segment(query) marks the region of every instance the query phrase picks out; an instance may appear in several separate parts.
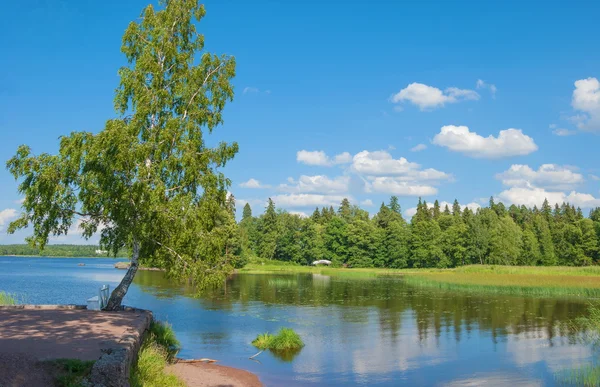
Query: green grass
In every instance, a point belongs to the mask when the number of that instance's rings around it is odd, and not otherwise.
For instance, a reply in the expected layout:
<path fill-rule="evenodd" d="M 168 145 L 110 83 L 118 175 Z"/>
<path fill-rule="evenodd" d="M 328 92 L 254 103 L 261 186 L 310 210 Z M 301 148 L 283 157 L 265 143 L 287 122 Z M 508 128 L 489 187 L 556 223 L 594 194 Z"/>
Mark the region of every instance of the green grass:
<path fill-rule="evenodd" d="M 263 350 L 269 349 L 273 351 L 281 352 L 286 351 L 292 351 L 301 349 L 304 345 L 303 341 L 297 333 L 293 329 L 287 328 L 281 328 L 279 332 L 275 335 L 267 333 L 260 334 L 252 343 L 256 348 Z"/>
<path fill-rule="evenodd" d="M 12 294 L 1 291 L 0 292 L 0 306 L 5 305 L 15 305 L 17 304 L 16 297 Z"/>
<path fill-rule="evenodd" d="M 463 291 L 468 292 L 515 295 L 553 296 L 600 297 L 600 278 L 588 277 L 584 279 L 577 277 L 569 277 L 538 275 L 516 275 L 504 274 L 496 275 L 448 273 L 440 274 L 424 274 L 408 275 L 404 277 L 404 281 L 411 286 L 426 287 L 450 291 Z"/>
<path fill-rule="evenodd" d="M 262 333 L 264 334 L 259 334 L 256 339 L 251 344 L 261 350 L 265 350 L 269 349 L 270 345 L 271 342 L 274 336 L 269 333 Z"/>
<path fill-rule="evenodd" d="M 87 376 L 90 374 L 94 361 L 84 361 L 76 359 L 58 359 L 47 362 L 49 364 L 57 369 L 57 375 L 55 378 L 55 385 L 58 387 L 81 387 L 86 386 L 84 382 Z"/>
<path fill-rule="evenodd" d="M 180 343 L 176 337 L 174 332 L 170 324 L 166 323 L 162 323 L 157 321 L 153 321 L 149 328 L 148 335 L 151 336 L 149 339 L 154 342 L 165 350 L 168 358 L 167 359 L 168 361 L 172 361 L 180 350 Z"/>
<path fill-rule="evenodd" d="M 130 384 L 134 387 L 185 387 L 185 383 L 176 376 L 167 372 L 166 367 L 174 358 L 179 349 L 179 343 L 170 325 L 161 323 L 156 321 L 152 323 L 143 343 L 136 363 L 132 369 L 130 377 Z"/>
<path fill-rule="evenodd" d="M 274 351 L 284 351 L 297 350 L 303 347 L 304 343 L 298 334 L 293 330 L 289 328 L 282 328 L 277 335 L 273 336 L 270 342 L 270 349 Z"/>
<path fill-rule="evenodd" d="M 414 286 L 431 287 L 445 290 L 495 293 L 502 294 L 546 296 L 567 296 L 600 297 L 600 266 L 580 267 L 543 267 L 521 266 L 472 265 L 449 269 L 392 269 L 370 268 L 337 268 L 302 266 L 279 262 L 262 260 L 258 262 L 254 261 L 237 271 L 241 273 L 258 274 L 281 273 L 310 273 L 357 279 L 371 278 L 383 276 L 401 276 L 409 284 Z"/>

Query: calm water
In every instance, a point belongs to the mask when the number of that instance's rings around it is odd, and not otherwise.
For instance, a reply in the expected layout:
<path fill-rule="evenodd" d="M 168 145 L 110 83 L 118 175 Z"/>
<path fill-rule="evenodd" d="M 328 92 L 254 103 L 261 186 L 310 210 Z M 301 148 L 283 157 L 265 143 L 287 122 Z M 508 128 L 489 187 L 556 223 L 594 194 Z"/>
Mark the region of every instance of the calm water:
<path fill-rule="evenodd" d="M 180 356 L 186 358 L 208 357 L 219 360 L 220 364 L 243 368 L 256 373 L 267 386 L 344 385 L 476 386 L 481 384 L 523 386 L 556 385 L 555 375 L 562 370 L 590 363 L 596 354 L 590 346 L 580 344 L 564 323 L 585 313 L 587 300 L 500 296 L 480 296 L 411 287 L 398 278 L 355 279 L 317 275 L 238 275 L 228 281 L 225 287 L 201 298 L 192 298 L 193 290 L 170 283 L 162 277 L 162 272 L 139 272 L 125 300 L 126 304 L 154 310 L 156 316 L 172 324 L 183 346 Z M 84 303 L 87 298 L 96 294 L 99 285 L 107 283 L 114 287 L 125 272 L 113 268 L 115 259 L 53 259 L 0 257 L 0 290 L 16 293 L 26 303 Z M 265 351 L 253 361 L 247 358 L 258 351 L 249 344 L 259 332 L 276 331 L 282 326 L 295 328 L 307 344 L 298 355 L 281 359 Z"/>

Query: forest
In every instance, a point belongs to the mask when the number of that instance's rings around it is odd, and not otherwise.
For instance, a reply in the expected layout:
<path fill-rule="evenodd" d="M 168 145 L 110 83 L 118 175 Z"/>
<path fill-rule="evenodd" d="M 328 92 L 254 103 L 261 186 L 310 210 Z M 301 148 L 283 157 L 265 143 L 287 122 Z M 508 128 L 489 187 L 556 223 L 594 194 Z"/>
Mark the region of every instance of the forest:
<path fill-rule="evenodd" d="M 275 204 L 270 198 L 264 214 L 254 218 L 250 204 L 245 204 L 239 227 L 239 249 L 243 262 L 252 257 L 293 262 L 305 265 L 320 259 L 330 260 L 334 266 L 356 267 L 409 268 L 448 268 L 471 264 L 571 266 L 582 266 L 599 264 L 600 208 L 593 209 L 586 218 L 581 209 L 566 203 L 552 207 L 546 199 L 541 208 L 512 205 L 508 207 L 491 199 L 488 206 L 474 211 L 468 208 L 462 209 L 456 200 L 451 208 L 447 205 L 442 208 L 437 201 L 431 205 L 419 199 L 415 215 L 407 222 L 403 217 L 397 197 L 392 196 L 388 204 L 382 204 L 378 212 L 372 217 L 364 210 L 344 199 L 337 210 L 332 207 L 316 208 L 310 217 L 303 217 L 276 209 Z"/>

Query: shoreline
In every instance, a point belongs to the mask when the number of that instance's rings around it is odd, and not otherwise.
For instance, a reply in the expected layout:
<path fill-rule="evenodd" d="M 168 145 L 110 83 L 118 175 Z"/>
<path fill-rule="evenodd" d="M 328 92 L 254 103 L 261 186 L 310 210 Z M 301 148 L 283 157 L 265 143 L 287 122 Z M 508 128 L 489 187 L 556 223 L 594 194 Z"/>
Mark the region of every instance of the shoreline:
<path fill-rule="evenodd" d="M 13 255 L 10 254 L 6 255 L 0 255 L 0 257 L 4 257 L 25 258 L 55 258 L 76 259 L 130 259 L 127 257 L 121 257 L 99 256 L 63 256 L 29 255 Z"/>
<path fill-rule="evenodd" d="M 239 368 L 201 362 L 177 362 L 168 366 L 166 371 L 175 375 L 185 382 L 188 387 L 202 387 L 217 386 L 240 387 L 259 387 L 263 386 L 258 376 L 252 372 Z"/>

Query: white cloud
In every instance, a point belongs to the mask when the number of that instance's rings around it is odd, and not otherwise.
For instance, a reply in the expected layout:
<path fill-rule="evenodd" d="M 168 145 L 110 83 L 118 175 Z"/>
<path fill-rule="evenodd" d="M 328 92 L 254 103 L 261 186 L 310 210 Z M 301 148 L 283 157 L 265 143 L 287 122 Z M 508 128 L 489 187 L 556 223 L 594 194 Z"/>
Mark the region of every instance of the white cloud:
<path fill-rule="evenodd" d="M 443 91 L 435 87 L 419 83 L 412 83 L 396 94 L 392 96 L 391 101 L 397 103 L 408 101 L 417 106 L 422 110 L 429 110 L 434 108 L 443 106 L 447 103 L 455 103 L 468 100 L 478 100 L 480 97 L 478 93 L 472 90 L 450 87 Z"/>
<path fill-rule="evenodd" d="M 241 208 L 248 204 L 252 207 L 258 206 L 261 207 L 265 207 L 265 201 L 261 199 L 240 199 L 236 198 L 235 202 L 236 206 Z"/>
<path fill-rule="evenodd" d="M 427 145 L 421 143 L 410 149 L 412 153 L 413 152 L 418 152 L 427 149 Z"/>
<path fill-rule="evenodd" d="M 590 78 L 578 80 L 574 83 L 575 87 L 572 96 L 572 107 L 581 113 L 574 117 L 575 120 L 579 129 L 589 131 L 600 131 L 600 83 L 597 78 L 590 77 Z"/>
<path fill-rule="evenodd" d="M 272 197 L 272 199 L 278 207 L 287 208 L 297 208 L 323 206 L 338 206 L 341 202 L 347 196 L 337 195 L 306 194 L 285 194 L 283 195 L 277 195 Z"/>
<path fill-rule="evenodd" d="M 482 206 L 477 203 L 472 202 L 465 205 L 459 204 L 462 211 L 464 208 L 468 208 L 474 212 L 476 212 Z M 415 216 L 417 209 L 415 206 L 404 211 L 405 216 L 410 217 Z M 446 201 L 441 201 L 443 202 L 439 202 L 442 212 L 445 208 L 447 205 L 449 209 L 452 210 L 453 203 L 450 203 Z M 434 201 L 430 201 L 426 203 L 428 208 L 433 208 Z"/>
<path fill-rule="evenodd" d="M 289 184 L 280 184 L 279 189 L 286 192 L 295 193 L 315 193 L 330 194 L 347 192 L 349 188 L 350 177 L 346 176 L 340 176 L 333 179 L 323 175 L 309 176 L 303 175 L 296 181 L 288 179 Z"/>
<path fill-rule="evenodd" d="M 537 150 L 538 148 L 533 139 L 525 134 L 519 129 L 508 129 L 500 131 L 498 137 L 489 136 L 484 138 L 475 132 L 471 132 L 467 126 L 460 126 L 448 125 L 442 127 L 440 132 L 434 137 L 432 142 L 437 145 L 445 147 L 453 151 L 464 153 L 468 156 L 476 158 L 498 158 L 521 155 L 527 155 Z"/>
<path fill-rule="evenodd" d="M 554 124 L 550 124 L 548 128 L 553 129 L 552 133 L 558 136 L 568 136 L 573 135 L 577 133 L 577 131 L 563 128 L 559 128 L 558 125 Z"/>
<path fill-rule="evenodd" d="M 583 208 L 591 208 L 600 206 L 600 199 L 596 198 L 589 194 L 572 191 L 568 194 L 561 192 L 557 192 L 547 191 L 542 188 L 532 188 L 514 187 L 502 192 L 496 196 L 501 200 L 510 204 L 523 205 L 530 207 L 536 206 L 540 207 L 546 198 L 550 204 L 561 204 L 567 202 L 575 206 Z"/>
<path fill-rule="evenodd" d="M 366 199 L 362 201 L 359 203 L 363 206 L 369 206 L 369 207 L 374 205 L 371 199 Z"/>
<path fill-rule="evenodd" d="M 353 159 L 351 170 L 362 175 L 379 176 L 396 176 L 400 179 L 406 181 L 424 181 L 447 180 L 452 178 L 452 176 L 443 172 L 430 168 L 426 169 L 422 169 L 418 163 L 410 162 L 405 158 L 394 159 L 387 151 L 376 151 L 370 152 L 365 150 L 356 154 Z"/>
<path fill-rule="evenodd" d="M 527 165 L 513 164 L 507 171 L 497 174 L 496 178 L 502 181 L 505 186 L 529 188 L 535 187 L 561 190 L 570 189 L 584 182 L 583 175 L 575 172 L 569 167 L 552 164 L 544 164 L 539 167 L 537 171 L 534 170 Z"/>
<path fill-rule="evenodd" d="M 308 218 L 309 216 L 305 212 L 299 211 L 289 211 L 290 214 L 299 216 L 301 218 Z"/>
<path fill-rule="evenodd" d="M 405 181 L 401 181 L 393 177 L 376 177 L 370 184 L 370 190 L 374 192 L 384 193 L 402 196 L 426 196 L 435 195 L 438 189 L 430 185 L 425 185 L 413 183 Z"/>
<path fill-rule="evenodd" d="M 255 189 L 270 188 L 270 186 L 261 184 L 259 181 L 253 178 L 251 178 L 247 181 L 239 184 L 239 186 L 244 188 Z"/>
<path fill-rule="evenodd" d="M 571 130 L 563 128 L 558 128 L 554 130 L 553 129 L 553 134 L 557 135 L 558 136 L 569 136 L 573 135 L 577 133 L 575 130 Z"/>
<path fill-rule="evenodd" d="M 490 91 L 492 98 L 496 98 L 495 97 L 497 90 L 496 86 L 493 84 L 487 83 L 484 81 L 480 79 L 478 79 L 476 83 L 476 88 L 479 89 L 487 89 Z"/>
<path fill-rule="evenodd" d="M 600 177 L 596 175 L 592 174 L 589 174 L 589 176 L 592 180 L 597 181 L 599 181 L 600 179 Z"/>
<path fill-rule="evenodd" d="M 8 208 L 1 211 L 0 212 L 0 231 L 3 231 L 5 228 L 10 222 L 18 217 L 18 212 L 16 209 Z"/>
<path fill-rule="evenodd" d="M 326 155 L 325 151 L 310 151 L 302 150 L 297 152 L 297 161 L 308 165 L 323 166 L 330 166 L 350 163 L 352 159 L 350 153 L 346 152 L 336 155 L 332 158 Z"/>

